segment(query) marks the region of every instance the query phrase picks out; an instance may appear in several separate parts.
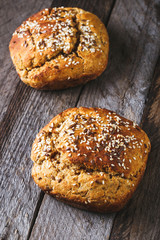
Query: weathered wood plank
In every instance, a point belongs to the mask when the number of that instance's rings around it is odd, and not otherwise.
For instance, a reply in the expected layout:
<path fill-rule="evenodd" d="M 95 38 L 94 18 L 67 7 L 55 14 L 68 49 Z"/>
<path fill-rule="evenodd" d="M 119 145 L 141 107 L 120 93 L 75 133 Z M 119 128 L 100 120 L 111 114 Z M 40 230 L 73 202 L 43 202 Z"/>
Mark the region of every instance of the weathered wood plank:
<path fill-rule="evenodd" d="M 67 240 L 75 240 L 80 239 L 87 240 L 108 239 L 109 235 L 107 234 L 110 233 L 112 225 L 112 214 L 101 214 L 91 213 L 70 207 L 64 204 L 53 199 L 52 197 L 45 195 L 43 202 L 40 209 L 41 209 L 40 213 L 38 216 L 38 221 L 36 221 L 32 234 L 30 239 L 39 239 L 48 240 L 53 239 L 58 240 L 62 239 Z"/>
<path fill-rule="evenodd" d="M 118 214 L 115 220 L 110 240 L 135 240 L 147 240 L 145 239 L 154 240 L 159 240 L 160 236 L 160 196 L 159 185 L 160 167 L 159 169 L 160 151 L 159 147 L 160 145 L 160 82 L 160 58 L 159 58 L 151 89 L 150 88 L 149 99 L 143 117 L 142 125 L 143 129 L 147 132 L 150 139 L 152 147 L 146 170 L 145 176 L 144 177 L 132 200 L 129 203 L 125 209 Z"/>
<path fill-rule="evenodd" d="M 108 68 L 99 78 L 99 79 L 89 83 L 84 87 L 82 93 L 78 102 L 78 106 L 93 106 L 106 107 L 112 109 L 121 114 L 139 123 L 140 123 L 141 118 L 145 103 L 146 97 L 157 59 L 160 46 L 158 37 L 159 29 L 157 25 L 153 2 L 145 1 L 117 1 L 110 18 L 108 27 L 110 39 L 110 44 L 111 48 Z M 98 215 L 78 210 L 57 202 L 57 201 L 50 197 L 45 195 L 31 235 L 30 239 L 71 239 L 109 239 L 110 232 L 112 224 L 114 218 L 114 214 L 106 215 Z M 97 220 L 99 223 L 97 226 Z"/>
<path fill-rule="evenodd" d="M 1 196 L 0 203 L 0 223 L 0 239 L 27 239 L 29 230 L 31 227 L 42 198 L 41 191 L 33 183 L 31 176 L 31 169 L 32 165 L 30 157 L 31 146 L 36 134 L 42 126 L 43 126 L 55 115 L 67 108 L 75 106 L 82 87 L 70 89 L 64 91 L 48 92 L 37 91 L 26 86 L 22 82 L 18 81 L 18 78 L 13 67 L 12 67 L 7 48 L 10 39 L 11 33 L 26 17 L 44 7 L 49 7 L 49 1 L 44 3 L 40 1 L 37 2 L 29 1 L 25 4 L 15 3 L 18 5 L 13 5 L 13 15 L 10 16 L 14 26 L 11 32 L 3 33 L 8 35 L 4 41 L 6 41 L 5 49 L 8 53 L 3 53 L 6 60 L 6 66 L 4 63 L 1 77 L 2 115 L 0 143 L 1 150 L 0 175 Z M 3 9 L 5 17 L 5 13 L 9 7 L 9 1 L 7 3 Z M 13 19 L 19 15 L 19 21 L 17 25 Z M 5 24 L 4 17 L 2 22 Z M 7 76 L 7 82 L 5 80 Z"/>

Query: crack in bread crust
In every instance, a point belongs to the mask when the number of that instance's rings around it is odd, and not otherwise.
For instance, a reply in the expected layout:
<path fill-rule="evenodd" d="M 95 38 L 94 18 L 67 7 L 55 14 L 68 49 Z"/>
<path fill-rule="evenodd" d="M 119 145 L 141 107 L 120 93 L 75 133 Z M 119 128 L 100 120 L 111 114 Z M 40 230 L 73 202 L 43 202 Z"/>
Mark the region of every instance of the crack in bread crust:
<path fill-rule="evenodd" d="M 33 145 L 31 157 L 34 162 L 32 173 L 33 178 L 40 188 L 59 199 L 65 201 L 69 204 L 101 212 L 106 211 L 115 211 L 121 209 L 126 203 L 132 195 L 139 183 L 144 173 L 147 159 L 150 148 L 150 143 L 146 134 L 134 123 L 112 112 L 105 109 L 93 108 L 84 108 L 80 107 L 67 110 L 53 118 L 51 122 L 40 131 Z M 127 143 L 124 143 L 124 138 Z"/>
<path fill-rule="evenodd" d="M 34 15 L 24 22 L 14 33 L 10 43 L 10 51 L 12 59 L 18 73 L 23 81 L 32 87 L 44 89 L 59 89 L 77 85 L 93 79 L 100 75 L 106 67 L 108 60 L 109 41 L 107 32 L 102 22 L 94 15 L 81 9 L 73 8 L 57 8 L 52 9 L 46 9 Z M 66 69 L 65 73 L 62 72 Z"/>
<path fill-rule="evenodd" d="M 77 50 L 80 43 L 80 39 L 81 31 L 79 31 L 78 24 L 76 17 L 76 14 L 72 19 L 74 23 L 74 18 L 75 20 L 75 24 L 74 28 L 75 27 L 77 31 L 76 36 L 77 41 L 76 41 L 74 46 L 72 50 L 68 55 L 63 53 L 63 48 L 55 55 L 54 55 L 50 58 L 48 59 L 46 54 L 46 57 L 45 61 L 43 64 L 42 62 L 40 66 L 34 66 L 33 68 L 29 69 L 25 68 L 26 71 L 27 69 L 27 72 L 31 71 L 35 68 L 39 68 L 43 66 L 46 62 L 50 62 L 50 61 L 55 59 L 59 56 L 69 57 L 70 56 L 74 53 L 75 53 L 77 57 L 81 58 L 78 54 Z M 28 26 L 28 29 L 30 33 L 33 44 L 35 47 L 36 48 L 35 40 L 31 32 L 30 26 Z M 32 65 L 33 67 L 33 62 Z M 19 69 L 22 70 L 24 69 Z"/>

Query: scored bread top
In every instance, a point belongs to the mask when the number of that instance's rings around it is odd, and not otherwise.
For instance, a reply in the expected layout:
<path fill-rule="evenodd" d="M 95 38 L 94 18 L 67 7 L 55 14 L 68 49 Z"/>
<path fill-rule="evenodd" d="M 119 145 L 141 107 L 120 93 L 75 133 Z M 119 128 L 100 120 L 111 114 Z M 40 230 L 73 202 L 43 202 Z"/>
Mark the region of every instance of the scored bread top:
<path fill-rule="evenodd" d="M 45 9 L 35 14 L 26 20 L 14 33 L 11 40 L 9 48 L 10 48 L 11 57 L 21 78 L 24 82 L 29 84 L 33 87 L 42 88 L 48 83 L 57 80 L 62 81 L 66 79 L 74 78 L 75 79 L 87 76 L 91 78 L 100 75 L 105 68 L 108 60 L 108 54 L 109 44 L 108 35 L 105 27 L 98 17 L 91 13 L 78 8 L 53 8 Z"/>
<path fill-rule="evenodd" d="M 42 130 L 38 136 L 39 145 L 41 150 L 41 145 L 46 144 L 46 146 L 43 150 L 44 154 L 32 159 L 36 162 L 40 162 L 53 156 L 55 151 L 59 151 L 73 164 L 80 165 L 81 167 L 85 167 L 92 170 L 100 170 L 111 171 L 120 173 L 122 176 L 131 177 L 135 175 L 139 169 L 144 163 L 144 156 L 148 151 L 150 144 L 147 136 L 141 128 L 131 121 L 119 116 L 113 112 L 103 109 L 81 108 L 73 108 L 65 111 L 61 114 L 57 116 Z M 49 135 L 53 140 L 49 145 L 44 141 L 48 136 Z M 38 151 L 38 147 L 36 144 L 36 151 Z"/>
<path fill-rule="evenodd" d="M 124 118 L 109 110 L 97 108 L 86 108 L 82 107 L 77 108 L 68 109 L 52 119 L 50 123 L 41 130 L 34 142 L 31 155 L 34 165 L 32 174 L 35 181 L 43 190 L 47 190 L 52 194 L 62 194 L 64 199 L 72 199 L 73 203 L 77 198 L 81 202 L 86 202 L 88 198 L 90 203 L 95 202 L 100 205 L 98 211 L 102 211 L 100 204 L 109 211 L 112 207 L 110 202 L 114 203 L 113 211 L 122 207 L 136 188 L 145 170 L 148 154 L 150 150 L 150 142 L 144 131 L 137 125 L 131 121 Z M 73 192 L 77 192 L 77 194 L 73 195 L 71 188 L 72 183 L 74 187 L 77 184 L 81 184 L 81 190 L 77 187 Z M 84 190 L 82 186 L 85 186 L 86 182 L 99 184 L 93 187 L 89 186 Z M 81 192 L 85 191 L 90 192 L 85 198 L 81 196 Z M 72 178 L 66 179 L 72 171 Z M 82 176 L 77 178 L 77 171 Z M 104 206 L 104 201 L 110 207 Z M 66 193 L 68 187 L 68 193 Z"/>

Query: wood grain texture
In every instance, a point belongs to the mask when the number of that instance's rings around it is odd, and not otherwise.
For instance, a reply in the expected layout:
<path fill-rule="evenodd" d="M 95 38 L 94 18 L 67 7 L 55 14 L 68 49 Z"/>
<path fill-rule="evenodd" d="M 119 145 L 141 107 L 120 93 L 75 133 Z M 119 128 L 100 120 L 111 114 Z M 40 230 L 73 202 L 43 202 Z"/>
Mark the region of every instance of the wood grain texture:
<path fill-rule="evenodd" d="M 159 50 L 159 40 L 157 36 L 159 30 L 156 22 L 155 15 L 152 4 L 148 1 L 139 1 L 133 2 L 129 1 L 117 1 L 110 18 L 108 27 L 109 31 L 111 51 L 109 61 L 110 63 L 107 69 L 99 78 L 83 87 L 77 105 L 82 106 L 107 107 L 139 123 L 141 119 L 142 114 L 145 104 L 146 97 L 158 56 Z M 115 214 L 96 215 L 75 209 L 58 202 L 50 197 L 45 195 L 36 220 L 30 239 L 61 239 L 62 237 L 67 240 L 84 239 L 109 239 L 110 231 Z M 95 232 L 95 228 L 100 230 L 96 231 Z M 99 223 L 97 226 L 97 220 Z"/>
<path fill-rule="evenodd" d="M 49 196 L 45 195 L 43 202 L 40 209 L 40 213 L 36 222 L 34 226 L 32 234 L 30 239 L 40 239 L 47 240 L 54 239 L 58 240 L 62 239 L 67 240 L 79 240 L 81 239 L 86 240 L 93 239 L 91 240 L 104 239 L 108 239 L 111 230 L 112 224 L 112 214 L 101 214 L 91 213 L 74 208 L 70 207 L 65 204 L 58 201 Z"/>
<path fill-rule="evenodd" d="M 12 34 L 19 25 L 27 18 L 32 14 L 38 11 L 46 6 L 46 7 L 50 6 L 52 0 L 45 0 L 47 1 L 42 0 L 38 1 L 34 0 L 25 1 L 17 0 L 4 0 L 6 1 L 1 1 L 0 10 L 0 66 L 0 108 L 1 112 L 0 117 L 0 121 L 2 120 L 8 107 L 9 102 L 12 101 L 12 98 L 16 90 L 19 80 L 19 78 L 12 63 L 9 52 L 8 48 L 9 44 Z"/>
<path fill-rule="evenodd" d="M 159 187 L 160 167 L 159 169 L 160 151 L 159 147 L 160 145 L 160 82 L 160 57 L 156 69 L 149 95 L 149 100 L 146 107 L 143 117 L 143 129 L 147 132 L 149 137 L 151 141 L 152 148 L 149 159 L 145 175 L 136 193 L 133 198 L 125 209 L 119 212 L 115 220 L 111 235 L 110 240 L 135 240 L 159 240 L 160 236 L 160 194 Z"/>

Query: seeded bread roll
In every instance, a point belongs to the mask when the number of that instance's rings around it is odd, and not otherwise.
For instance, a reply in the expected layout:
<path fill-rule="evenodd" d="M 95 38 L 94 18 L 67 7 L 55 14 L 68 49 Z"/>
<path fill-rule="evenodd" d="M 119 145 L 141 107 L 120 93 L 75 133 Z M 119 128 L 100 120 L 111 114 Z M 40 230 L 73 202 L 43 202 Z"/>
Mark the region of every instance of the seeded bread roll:
<path fill-rule="evenodd" d="M 77 8 L 64 8 L 55 8 L 45 9 L 37 13 L 22 23 L 22 24 L 14 33 L 9 46 L 11 58 L 22 81 L 33 88 L 42 89 L 61 89 L 75 86 L 81 84 L 83 84 L 97 77 L 105 70 L 108 61 L 109 43 L 108 35 L 105 26 L 98 17 L 91 13 Z"/>
<path fill-rule="evenodd" d="M 43 128 L 37 136 L 33 144 L 31 158 L 34 163 L 32 174 L 34 180 L 42 190 L 67 203 L 73 206 L 91 211 L 102 212 L 110 212 L 120 210 L 128 202 L 138 185 L 144 173 L 148 156 L 150 149 L 150 142 L 145 132 L 137 125 L 131 121 L 124 118 L 109 110 L 97 108 L 87 108 L 82 107 L 78 108 L 72 108 L 65 111 L 53 118 L 49 124 Z"/>

